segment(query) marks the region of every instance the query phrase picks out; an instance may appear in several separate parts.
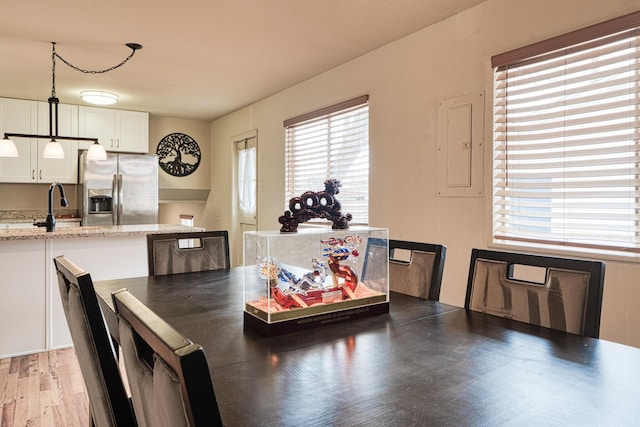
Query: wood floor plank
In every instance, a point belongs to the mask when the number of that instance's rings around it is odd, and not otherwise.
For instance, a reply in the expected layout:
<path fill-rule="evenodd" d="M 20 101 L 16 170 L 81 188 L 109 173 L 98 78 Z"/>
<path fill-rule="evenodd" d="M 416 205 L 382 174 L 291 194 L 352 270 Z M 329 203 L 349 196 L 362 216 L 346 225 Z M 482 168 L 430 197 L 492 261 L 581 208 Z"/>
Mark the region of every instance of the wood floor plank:
<path fill-rule="evenodd" d="M 7 363 L 3 363 L 5 364 L 0 364 L 0 402 L 4 402 L 6 399 L 7 388 L 7 384 L 9 372 L 9 364 Z"/>
<path fill-rule="evenodd" d="M 46 390 L 40 391 L 39 396 L 40 412 L 39 416 L 41 425 L 44 426 L 53 426 L 54 424 L 53 410 L 52 397 L 52 393 L 50 389 Z"/>
<path fill-rule="evenodd" d="M 40 392 L 52 389 L 51 388 L 51 376 L 49 368 L 49 354 L 55 352 L 42 352 L 38 354 L 39 384 L 39 388 Z"/>
<path fill-rule="evenodd" d="M 14 357 L 10 358 L 10 364 L 9 373 L 16 373 L 18 372 L 21 361 L 21 357 L 17 356 L 19 357 Z"/>
<path fill-rule="evenodd" d="M 18 426 L 22 426 L 26 425 L 28 417 L 27 418 L 28 410 L 27 406 L 28 400 L 28 376 L 20 376 L 20 374 L 24 372 L 22 368 L 25 365 L 24 360 L 21 364 L 21 368 L 19 372 L 17 383 L 17 389 L 15 402 L 16 402 L 15 410 L 14 415 L 14 425 Z"/>
<path fill-rule="evenodd" d="M 33 354 L 28 357 L 29 363 L 28 389 L 27 394 L 28 397 L 27 402 L 27 417 L 28 423 L 34 419 L 39 419 L 40 415 L 40 377 L 39 354 Z"/>
<path fill-rule="evenodd" d="M 3 413 L 0 426 L 1 425 L 4 427 L 10 427 L 14 426 L 13 420 L 14 420 L 15 407 L 16 403 L 14 399 L 2 405 L 3 407 Z"/>
<path fill-rule="evenodd" d="M 17 394 L 18 375 L 17 371 L 14 373 L 10 373 L 7 377 L 7 381 L 5 387 L 5 395 L 1 403 L 3 407 L 3 421 L 2 426 L 6 425 L 4 421 L 6 419 L 12 421 L 7 425 L 13 425 L 13 419 L 15 411 L 16 398 Z"/>

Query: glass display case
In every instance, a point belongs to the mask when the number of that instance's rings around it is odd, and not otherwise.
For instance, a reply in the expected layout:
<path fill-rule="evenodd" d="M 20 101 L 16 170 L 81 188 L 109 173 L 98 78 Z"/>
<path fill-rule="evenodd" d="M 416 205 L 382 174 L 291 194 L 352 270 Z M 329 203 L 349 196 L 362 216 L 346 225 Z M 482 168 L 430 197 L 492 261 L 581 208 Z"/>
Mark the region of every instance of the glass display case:
<path fill-rule="evenodd" d="M 253 231 L 244 233 L 244 317 L 246 325 L 266 335 L 273 335 L 387 313 L 389 308 L 388 265 L 388 230 L 384 228 L 362 227 L 352 227 L 348 230 L 333 230 L 328 227 L 300 228 L 297 233 L 282 233 L 278 231 Z"/>

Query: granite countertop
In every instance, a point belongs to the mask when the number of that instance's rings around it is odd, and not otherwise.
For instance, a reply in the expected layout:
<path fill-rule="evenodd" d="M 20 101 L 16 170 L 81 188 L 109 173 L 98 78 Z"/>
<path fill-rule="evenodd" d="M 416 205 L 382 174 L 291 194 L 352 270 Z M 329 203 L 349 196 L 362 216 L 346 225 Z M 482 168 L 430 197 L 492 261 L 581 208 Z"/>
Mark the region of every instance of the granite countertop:
<path fill-rule="evenodd" d="M 21 240 L 52 239 L 78 238 L 89 237 L 108 237 L 144 235 L 152 233 L 170 233 L 194 231 L 203 231 L 203 229 L 198 227 L 193 227 L 175 224 L 146 224 L 142 225 L 99 226 L 73 227 L 62 227 L 58 228 L 53 232 L 46 232 L 45 228 L 13 229 L 8 229 L 0 230 L 0 241 Z"/>

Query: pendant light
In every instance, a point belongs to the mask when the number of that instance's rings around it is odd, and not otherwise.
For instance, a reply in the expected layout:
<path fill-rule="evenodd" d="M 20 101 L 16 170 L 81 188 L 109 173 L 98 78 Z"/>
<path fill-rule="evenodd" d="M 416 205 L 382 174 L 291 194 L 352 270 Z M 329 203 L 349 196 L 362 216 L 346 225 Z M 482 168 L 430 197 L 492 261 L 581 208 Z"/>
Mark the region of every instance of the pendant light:
<path fill-rule="evenodd" d="M 43 153 L 43 158 L 54 159 L 64 159 L 64 151 L 60 143 L 55 140 L 55 138 L 51 138 L 51 139 L 45 146 Z"/>
<path fill-rule="evenodd" d="M 106 160 L 107 158 L 107 154 L 105 148 L 96 140 L 89 148 L 87 154 L 87 159 L 90 160 Z"/>
<path fill-rule="evenodd" d="M 15 144 L 9 137 L 5 135 L 5 137 L 0 140 L 0 157 L 18 157 L 18 153 L 17 148 Z"/>

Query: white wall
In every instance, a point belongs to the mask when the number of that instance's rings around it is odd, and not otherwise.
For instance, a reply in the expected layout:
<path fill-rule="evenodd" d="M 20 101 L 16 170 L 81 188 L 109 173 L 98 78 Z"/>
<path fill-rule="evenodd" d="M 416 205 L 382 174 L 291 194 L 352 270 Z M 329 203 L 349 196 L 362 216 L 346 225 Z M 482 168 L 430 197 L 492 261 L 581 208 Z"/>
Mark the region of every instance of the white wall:
<path fill-rule="evenodd" d="M 233 154 L 230 137 L 254 129 L 258 129 L 258 177 L 262 190 L 258 195 L 258 229 L 276 229 L 284 205 L 284 131 L 281 123 L 288 118 L 364 94 L 370 94 L 370 225 L 389 228 L 391 238 L 443 243 L 448 247 L 441 297 L 442 302 L 463 306 L 470 252 L 473 247 L 486 247 L 490 241 L 491 217 L 491 115 L 492 71 L 489 60 L 492 55 L 635 11 L 639 7 L 638 0 L 537 0 L 489 0 L 474 8 L 416 33 L 213 122 L 211 128 L 212 155 L 211 190 L 204 215 L 207 219 L 206 228 L 234 230 L 233 191 Z M 468 198 L 445 198 L 436 196 L 436 131 L 437 101 L 478 91 L 485 91 L 484 196 Z M 608 260 L 607 265 L 601 334 L 602 338 L 640 347 L 640 264 Z"/>
<path fill-rule="evenodd" d="M 171 176 L 160 168 L 158 172 L 159 178 L 160 202 L 157 222 L 167 224 L 180 224 L 180 214 L 193 215 L 194 219 L 194 225 L 199 226 L 204 222 L 203 213 L 205 206 L 204 199 L 210 188 L 211 167 L 210 130 L 210 123 L 205 121 L 191 120 L 156 116 L 151 115 L 149 121 L 149 153 L 156 153 L 159 142 L 166 136 L 173 133 L 182 133 L 190 136 L 196 141 L 201 151 L 201 160 L 197 169 L 191 174 L 185 177 L 179 177 Z M 202 200 L 193 198 L 205 194 Z"/>

